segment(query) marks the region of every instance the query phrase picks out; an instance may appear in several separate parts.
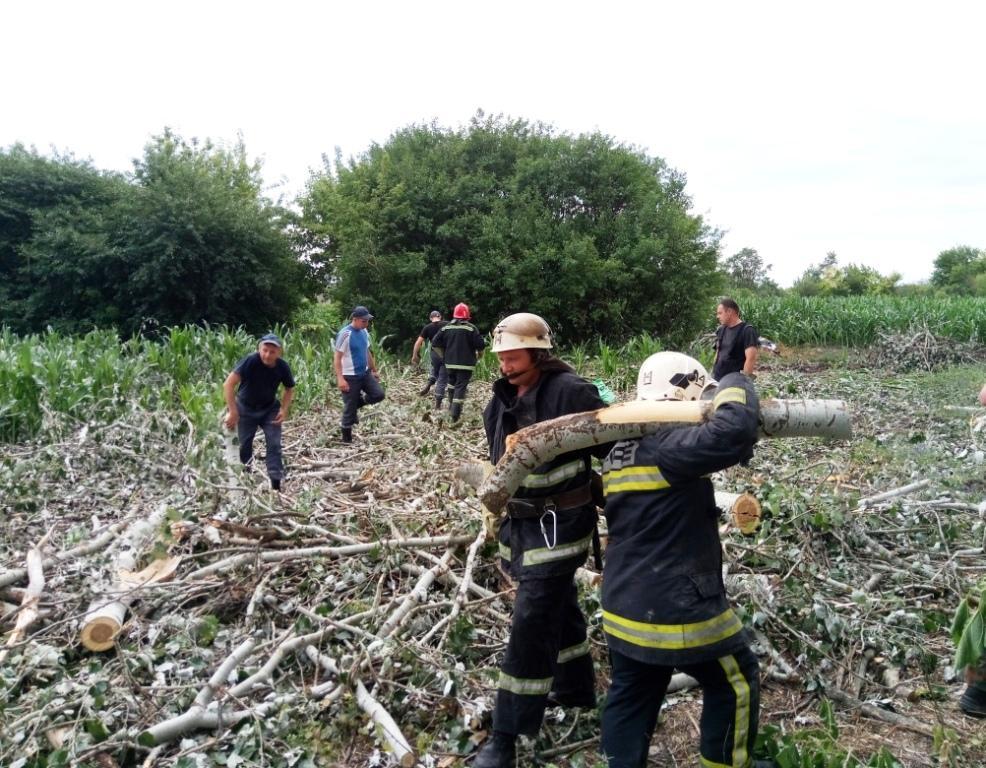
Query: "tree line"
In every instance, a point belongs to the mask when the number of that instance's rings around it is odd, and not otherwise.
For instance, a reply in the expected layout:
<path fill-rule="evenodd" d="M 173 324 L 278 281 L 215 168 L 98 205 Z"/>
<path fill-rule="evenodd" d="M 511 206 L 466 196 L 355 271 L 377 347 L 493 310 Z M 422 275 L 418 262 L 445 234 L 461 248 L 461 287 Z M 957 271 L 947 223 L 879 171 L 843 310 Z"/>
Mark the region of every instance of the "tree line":
<path fill-rule="evenodd" d="M 681 343 L 706 325 L 716 296 L 725 290 L 779 291 L 757 252 L 749 247 L 723 260 L 720 233 L 693 211 L 684 174 L 656 158 L 599 133 L 574 136 L 526 121 L 480 114 L 456 131 L 433 124 L 408 126 L 346 162 L 339 157 L 312 175 L 303 194 L 290 206 L 266 197 L 259 163 L 250 161 L 241 140 L 231 147 L 184 139 L 167 129 L 149 142 L 129 173 L 107 173 L 69 155 L 44 156 L 19 144 L 0 151 L 0 324 L 22 334 L 52 329 L 69 334 L 114 327 L 123 337 L 181 324 L 241 326 L 255 333 L 290 320 L 314 299 L 331 300 L 339 323 L 352 303 L 371 305 L 380 328 L 402 341 L 415 335 L 431 308 L 447 311 L 458 301 L 468 302 L 481 329 L 514 310 L 534 311 L 550 319 L 564 341 L 617 340 L 643 332 Z M 884 277 L 865 267 L 839 267 L 832 253 L 791 289 L 807 295 L 895 292 L 900 277 Z M 931 285 L 949 292 L 986 293 L 986 256 L 973 248 L 960 248 L 940 254 Z"/>

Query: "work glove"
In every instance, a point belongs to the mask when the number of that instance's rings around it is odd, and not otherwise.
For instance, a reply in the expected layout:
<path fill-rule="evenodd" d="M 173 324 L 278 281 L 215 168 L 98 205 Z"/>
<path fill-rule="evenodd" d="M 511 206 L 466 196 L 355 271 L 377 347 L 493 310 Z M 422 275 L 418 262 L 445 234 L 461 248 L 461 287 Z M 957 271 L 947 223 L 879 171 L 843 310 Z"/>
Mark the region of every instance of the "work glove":
<path fill-rule="evenodd" d="M 485 505 L 481 505 L 481 509 L 483 528 L 486 535 L 486 540 L 491 541 L 497 538 L 499 531 L 500 523 L 502 519 L 502 515 L 488 509 Z"/>

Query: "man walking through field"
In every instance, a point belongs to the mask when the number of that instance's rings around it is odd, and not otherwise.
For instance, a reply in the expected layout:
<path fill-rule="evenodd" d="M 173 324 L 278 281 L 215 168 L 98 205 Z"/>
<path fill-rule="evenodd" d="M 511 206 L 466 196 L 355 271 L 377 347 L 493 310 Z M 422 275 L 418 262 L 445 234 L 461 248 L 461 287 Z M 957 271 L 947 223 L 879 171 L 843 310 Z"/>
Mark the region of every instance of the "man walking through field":
<path fill-rule="evenodd" d="M 277 335 L 270 333 L 260 339 L 257 351 L 243 358 L 226 378 L 223 388 L 228 411 L 224 421 L 226 429 L 237 429 L 240 461 L 249 467 L 253 456 L 253 442 L 258 428 L 263 430 L 266 443 L 266 465 L 272 489 L 279 492 L 284 473 L 282 453 L 282 425 L 287 417 L 293 395 L 295 383 L 290 367 L 282 358 L 282 343 Z M 281 403 L 276 398 L 277 388 L 283 384 L 284 389 Z"/>
<path fill-rule="evenodd" d="M 358 408 L 382 401 L 386 395 L 379 381 L 379 373 L 370 346 L 370 339 L 367 328 L 373 316 L 365 306 L 357 306 L 352 310 L 350 322 L 340 330 L 336 337 L 334 357 L 334 368 L 337 379 L 337 385 L 342 395 L 344 405 L 341 420 L 342 443 L 352 443 L 353 427 L 359 421 Z"/>

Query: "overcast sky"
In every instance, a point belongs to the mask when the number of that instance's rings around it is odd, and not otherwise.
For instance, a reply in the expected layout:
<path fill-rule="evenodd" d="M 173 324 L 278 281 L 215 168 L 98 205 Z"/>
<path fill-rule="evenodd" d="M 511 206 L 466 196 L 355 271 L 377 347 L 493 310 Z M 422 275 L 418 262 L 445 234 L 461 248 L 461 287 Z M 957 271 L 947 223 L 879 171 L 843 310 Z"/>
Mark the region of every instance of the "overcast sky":
<path fill-rule="evenodd" d="M 337 146 L 347 159 L 409 124 L 433 121 L 454 129 L 477 111 L 543 121 L 572 134 L 597 130 L 660 157 L 686 174 L 695 212 L 724 233 L 723 255 L 755 247 L 783 286 L 833 250 L 841 261 L 902 273 L 907 283 L 929 278 L 936 254 L 957 244 L 986 249 L 986 59 L 983 52 L 986 2 L 677 2 L 427 2 L 160 2 L 29 2 L 5 4 L 0 59 L 0 147 L 19 141 L 46 153 L 53 147 L 92 159 L 99 168 L 127 170 L 150 137 L 170 126 L 181 135 L 232 143 L 240 133 L 251 156 L 262 158 L 271 194 L 293 198 Z"/>

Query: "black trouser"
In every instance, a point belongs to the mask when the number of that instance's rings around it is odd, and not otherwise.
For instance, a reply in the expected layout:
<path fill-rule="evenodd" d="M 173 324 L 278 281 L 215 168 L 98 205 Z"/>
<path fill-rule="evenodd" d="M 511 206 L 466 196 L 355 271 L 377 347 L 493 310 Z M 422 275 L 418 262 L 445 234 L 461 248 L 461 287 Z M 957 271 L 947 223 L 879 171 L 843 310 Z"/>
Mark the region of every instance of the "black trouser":
<path fill-rule="evenodd" d="M 473 369 L 447 368 L 448 376 L 448 385 L 452 392 L 452 405 L 458 405 L 461 407 L 465 403 L 467 388 L 473 372 Z M 438 397 L 438 393 L 436 389 L 436 397 Z"/>
<path fill-rule="evenodd" d="M 239 442 L 239 460 L 245 465 L 251 464 L 253 456 L 253 443 L 258 427 L 263 431 L 266 443 L 266 464 L 269 478 L 273 480 L 283 480 L 282 438 L 282 425 L 273 423 L 280 410 L 280 403 L 275 400 L 273 404 L 267 408 L 253 409 L 237 399 L 237 408 L 239 415 L 237 426 L 237 434 Z"/>
<path fill-rule="evenodd" d="M 591 697 L 594 693 L 594 673 L 586 635 L 586 623 L 577 599 L 577 590 L 573 582 L 573 572 L 565 575 L 521 580 L 517 589 L 510 636 L 502 664 L 493 721 L 494 730 L 512 734 L 536 734 L 540 728 L 548 692 L 553 691 L 561 698 Z"/>
<path fill-rule="evenodd" d="M 435 384 L 434 395 L 436 399 L 440 400 L 444 397 L 448 380 L 448 373 L 443 358 L 432 350 L 430 353 L 431 363 L 431 371 L 429 377 L 429 383 Z"/>
<path fill-rule="evenodd" d="M 702 685 L 703 701 L 700 729 L 701 737 L 700 750 L 703 766 L 732 766 L 746 768 L 750 765 L 757 732 L 759 708 L 759 666 L 756 656 L 747 647 L 735 653 L 710 661 L 673 667 L 645 663 L 611 650 L 612 679 L 602 717 L 602 748 L 610 768 L 645 768 L 651 738 L 672 672 L 677 669 L 694 677 Z"/>
<path fill-rule="evenodd" d="M 370 372 L 360 376 L 353 376 L 345 375 L 345 379 L 349 385 L 349 391 L 342 393 L 344 406 L 342 411 L 341 428 L 351 428 L 358 420 L 357 412 L 360 407 L 382 401 L 385 397 L 384 390 L 378 381 Z"/>

